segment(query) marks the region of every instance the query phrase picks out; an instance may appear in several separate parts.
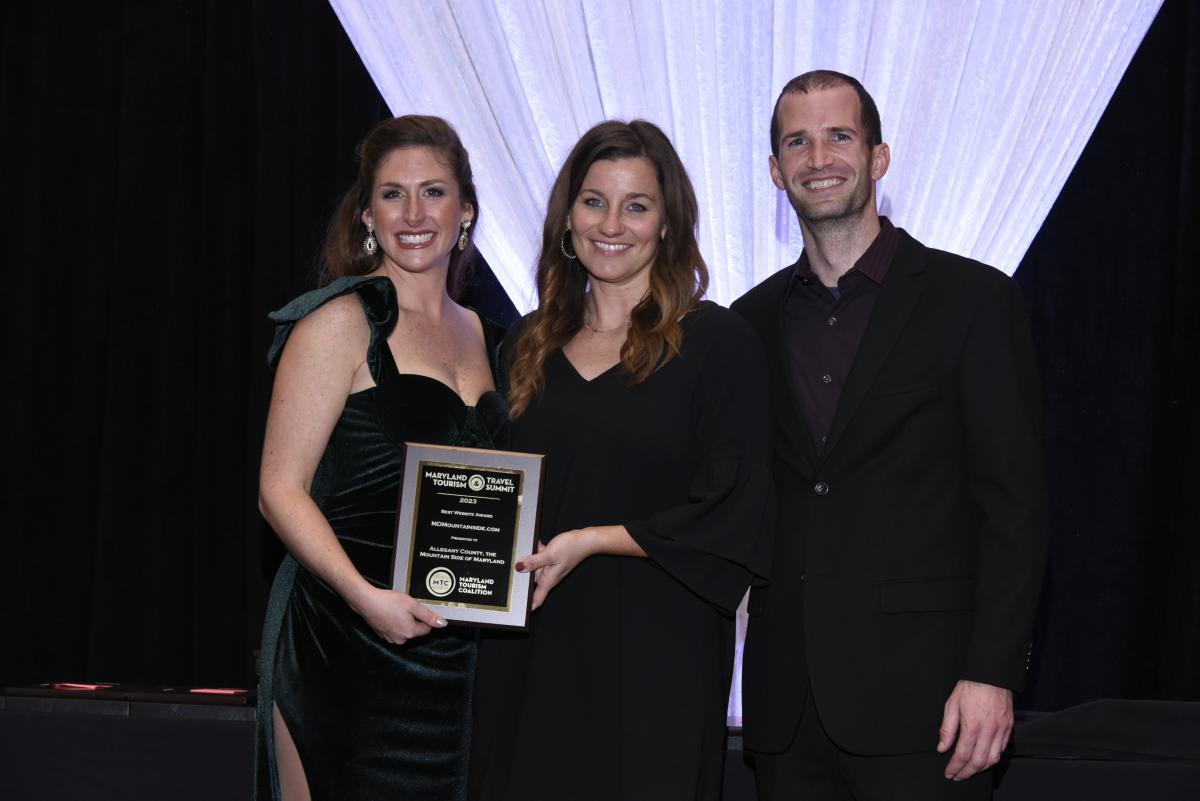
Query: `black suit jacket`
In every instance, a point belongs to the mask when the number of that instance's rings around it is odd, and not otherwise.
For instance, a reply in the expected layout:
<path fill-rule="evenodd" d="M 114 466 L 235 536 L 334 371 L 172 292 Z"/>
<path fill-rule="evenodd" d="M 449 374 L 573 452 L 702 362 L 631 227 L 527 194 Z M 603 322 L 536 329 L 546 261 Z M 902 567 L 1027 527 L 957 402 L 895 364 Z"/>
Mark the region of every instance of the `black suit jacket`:
<path fill-rule="evenodd" d="M 825 730 L 841 748 L 861 755 L 929 751 L 936 745 L 945 700 L 960 678 L 1019 690 L 1023 682 L 1047 539 L 1047 514 L 1040 435 L 1041 402 L 1033 350 L 1019 289 L 1009 277 L 980 263 L 922 246 L 904 231 L 846 383 L 825 447 L 818 453 L 794 393 L 783 336 L 782 306 L 791 268 L 779 271 L 732 305 L 758 330 L 770 365 L 774 428 L 774 472 L 780 504 L 771 584 L 751 591 L 743 673 L 745 743 L 750 750 L 770 753 L 782 751 L 794 736 L 809 686 Z"/>

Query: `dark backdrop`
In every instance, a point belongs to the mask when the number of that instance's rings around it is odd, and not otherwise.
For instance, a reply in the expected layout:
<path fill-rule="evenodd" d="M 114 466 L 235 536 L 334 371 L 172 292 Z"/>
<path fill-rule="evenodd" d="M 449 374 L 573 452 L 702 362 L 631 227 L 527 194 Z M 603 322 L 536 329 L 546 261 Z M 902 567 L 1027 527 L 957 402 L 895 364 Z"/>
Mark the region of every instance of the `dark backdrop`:
<path fill-rule="evenodd" d="M 353 173 L 353 145 L 387 110 L 329 7 L 318 1 L 186 2 L 28 3 L 0 10 L 0 176 L 9 296 L 3 317 L 4 382 L 0 683 L 58 679 L 247 685 L 267 581 L 280 550 L 255 509 L 255 479 L 269 380 L 263 358 L 270 333 L 264 314 L 311 284 L 321 228 Z M 1168 0 L 1020 271 L 1043 360 L 1055 533 L 1027 704 L 1048 709 L 1100 696 L 1198 698 L 1198 522 L 1197 301 L 1196 196 L 1197 12 L 1187 0 Z M 502 320 L 513 312 L 484 267 L 472 302 Z"/>
<path fill-rule="evenodd" d="M 256 473 L 270 380 L 264 359 L 271 332 L 265 314 L 313 284 L 322 228 L 354 174 L 354 146 L 376 121 L 390 115 L 328 4 L 314 0 L 4 4 L 0 40 L 0 164 L 9 298 L 3 318 L 5 356 L 1 584 L 4 633 L 0 651 L 0 682 L 8 684 L 70 677 L 163 683 L 249 683 L 267 581 L 282 550 L 256 513 Z M 494 317 L 512 317 L 485 266 L 476 303 Z"/>
<path fill-rule="evenodd" d="M 1024 700 L 1030 707 L 1057 708 L 1100 697 L 1200 699 L 1200 249 L 1198 245 L 1200 156 L 1200 4 L 1186 0 L 1166 0 L 1084 152 L 1015 276 L 1026 293 L 1042 368 L 1047 420 L 1047 459 L 1053 528 L 1049 567 L 1034 650 L 1032 684 Z M 1014 175 L 1013 180 L 1038 180 L 1037 175 Z M 1039 135 L 1035 121 L 1027 134 Z"/>

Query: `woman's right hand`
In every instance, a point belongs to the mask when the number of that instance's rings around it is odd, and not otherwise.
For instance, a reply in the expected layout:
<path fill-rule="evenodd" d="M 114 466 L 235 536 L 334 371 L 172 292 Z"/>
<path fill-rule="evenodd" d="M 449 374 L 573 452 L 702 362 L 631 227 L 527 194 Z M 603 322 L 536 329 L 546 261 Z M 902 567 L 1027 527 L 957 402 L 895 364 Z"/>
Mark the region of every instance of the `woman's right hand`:
<path fill-rule="evenodd" d="M 398 645 L 427 634 L 434 628 L 444 628 L 448 623 L 434 612 L 403 592 L 368 586 L 350 605 L 385 642 Z"/>

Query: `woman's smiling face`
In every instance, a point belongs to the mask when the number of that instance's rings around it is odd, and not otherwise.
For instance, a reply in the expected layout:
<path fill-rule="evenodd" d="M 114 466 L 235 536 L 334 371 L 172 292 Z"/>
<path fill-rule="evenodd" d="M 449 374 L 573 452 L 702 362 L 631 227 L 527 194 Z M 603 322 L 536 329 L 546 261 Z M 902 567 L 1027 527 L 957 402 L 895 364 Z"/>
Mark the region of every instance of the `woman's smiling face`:
<path fill-rule="evenodd" d="M 662 205 L 662 190 L 652 163 L 644 157 L 629 157 L 613 160 L 598 160 L 591 165 L 570 210 L 569 219 L 574 250 L 593 282 L 627 285 L 637 282 L 649 287 L 649 269 L 653 263 L 661 240 L 665 233 Z"/>
<path fill-rule="evenodd" d="M 374 225 L 376 238 L 384 256 L 384 264 L 405 272 L 418 273 L 448 269 L 450 254 L 458 239 L 462 221 L 473 219 L 474 211 L 469 204 L 464 204 L 453 172 L 434 149 L 423 147 L 406 147 L 392 152 L 381 161 L 375 175 L 370 204 L 362 213 L 363 222 Z"/>

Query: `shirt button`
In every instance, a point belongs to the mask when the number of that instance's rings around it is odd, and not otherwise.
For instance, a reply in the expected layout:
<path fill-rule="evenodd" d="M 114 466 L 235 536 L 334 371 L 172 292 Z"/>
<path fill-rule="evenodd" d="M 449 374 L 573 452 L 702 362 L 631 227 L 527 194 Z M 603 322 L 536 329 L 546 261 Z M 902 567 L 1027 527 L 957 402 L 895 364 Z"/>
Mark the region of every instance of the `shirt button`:
<path fill-rule="evenodd" d="M 830 316 L 826 321 L 829 326 L 835 326 L 838 320 L 836 316 Z"/>
<path fill-rule="evenodd" d="M 833 380 L 831 374 L 824 374 L 822 377 L 823 382 L 826 384 L 830 384 Z"/>
<path fill-rule="evenodd" d="M 807 277 L 802 277 L 800 280 L 802 285 L 807 286 L 809 286 L 811 282 L 810 278 L 806 276 Z"/>
<path fill-rule="evenodd" d="M 829 491 L 829 487 L 827 483 L 823 481 L 815 483 L 814 492 L 819 496 L 823 496 L 827 495 Z"/>

